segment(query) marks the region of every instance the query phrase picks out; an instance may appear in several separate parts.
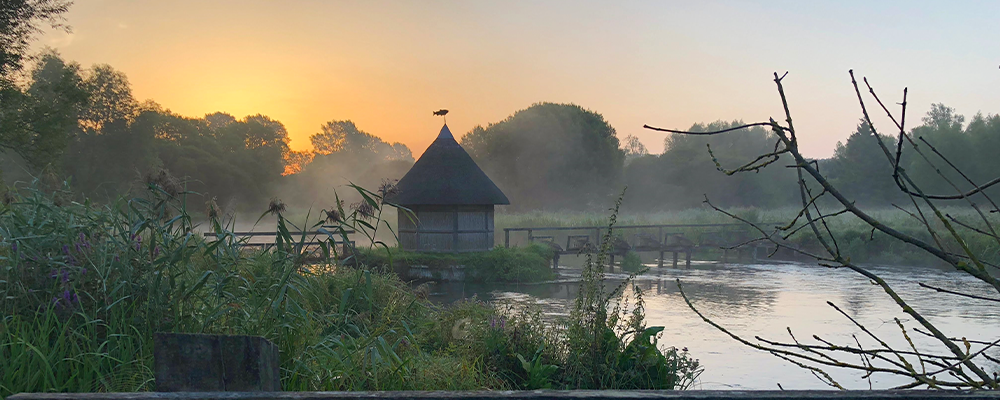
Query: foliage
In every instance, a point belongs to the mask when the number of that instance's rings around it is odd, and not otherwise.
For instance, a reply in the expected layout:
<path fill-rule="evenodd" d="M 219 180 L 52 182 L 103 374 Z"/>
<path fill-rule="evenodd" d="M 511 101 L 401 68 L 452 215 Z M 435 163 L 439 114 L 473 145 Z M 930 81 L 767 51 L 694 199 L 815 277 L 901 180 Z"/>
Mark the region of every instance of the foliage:
<path fill-rule="evenodd" d="M 353 390 L 434 388 L 471 389 L 493 385 L 467 361 L 450 356 L 435 356 L 420 347 L 426 326 L 433 325 L 434 306 L 421 300 L 393 275 L 360 269 L 306 267 L 300 263 L 303 247 L 287 233 L 296 228 L 279 215 L 277 228 L 280 233 L 274 250 L 261 253 L 242 252 L 231 231 L 218 219 L 208 224 L 219 240 L 206 243 L 196 236 L 181 198 L 155 182 L 150 195 L 127 200 L 123 198 L 103 207 L 69 201 L 74 195 L 63 189 L 50 194 L 31 187 L 12 194 L 11 202 L 0 207 L 0 292 L 4 297 L 0 339 L 0 395 L 36 391 L 131 391 L 152 389 L 152 332 L 164 331 L 262 335 L 280 347 L 282 386 L 288 390 Z"/>
<path fill-rule="evenodd" d="M 588 259 L 582 274 L 580 292 L 568 322 L 567 332 L 568 352 L 564 379 L 570 387 L 580 389 L 606 388 L 627 389 L 670 389 L 685 388 L 694 382 L 702 369 L 696 360 L 691 360 L 685 352 L 668 349 L 665 353 L 658 347 L 657 336 L 664 327 L 646 327 L 644 321 L 644 306 L 641 288 L 631 284 L 631 278 L 608 292 L 604 285 L 604 270 L 614 237 L 613 230 L 622 198 L 618 202 L 613 210 L 608 230 L 601 243 L 601 251 L 596 256 L 588 254 Z M 632 296 L 626 296 L 626 291 L 630 291 Z"/>
<path fill-rule="evenodd" d="M 630 250 L 625 255 L 622 260 L 621 265 L 622 270 L 626 272 L 635 273 L 639 273 L 643 268 L 642 260 L 638 253 Z"/>
<path fill-rule="evenodd" d="M 789 189 L 794 187 L 794 172 L 776 169 L 760 171 L 756 174 L 746 174 L 730 177 L 717 172 L 734 166 L 721 164 L 720 160 L 751 160 L 758 155 L 771 151 L 774 146 L 774 135 L 759 127 L 750 127 L 735 131 L 731 135 L 719 136 L 683 135 L 672 133 L 665 138 L 663 155 L 637 158 L 625 168 L 625 184 L 635 190 L 626 205 L 630 208 L 653 210 L 687 208 L 699 206 L 706 195 L 723 205 L 730 207 L 755 207 L 772 208 L 789 204 L 794 198 L 787 194 Z M 717 121 L 709 124 L 694 124 L 689 131 L 703 132 L 741 127 L 742 121 Z"/>
<path fill-rule="evenodd" d="M 526 109 L 518 111 L 504 120 L 484 127 L 478 126 L 461 138 L 462 145 L 511 200 L 512 206 L 523 209 L 542 208 L 587 208 L 595 204 L 605 204 L 613 195 L 612 189 L 620 179 L 624 157 L 615 131 L 600 114 L 571 104 L 537 103 Z"/>
<path fill-rule="evenodd" d="M 8 75 L 21 69 L 25 58 L 25 54 L 34 38 L 41 30 L 40 24 L 47 24 L 54 28 L 66 28 L 61 23 L 63 14 L 67 11 L 72 2 L 67 0 L 22 0 L 18 1 L 5 1 L 0 4 L 0 80 L 8 79 Z"/>

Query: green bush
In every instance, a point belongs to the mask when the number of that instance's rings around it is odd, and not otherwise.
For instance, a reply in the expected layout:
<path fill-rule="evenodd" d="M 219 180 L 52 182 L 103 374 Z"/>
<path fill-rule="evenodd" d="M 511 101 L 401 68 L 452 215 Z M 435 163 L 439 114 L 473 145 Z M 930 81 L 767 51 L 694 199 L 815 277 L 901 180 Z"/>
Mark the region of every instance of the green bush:
<path fill-rule="evenodd" d="M 630 250 L 625 255 L 621 263 L 622 270 L 628 272 L 633 273 L 637 273 L 641 272 L 644 267 L 642 263 L 641 259 L 638 253 Z"/>

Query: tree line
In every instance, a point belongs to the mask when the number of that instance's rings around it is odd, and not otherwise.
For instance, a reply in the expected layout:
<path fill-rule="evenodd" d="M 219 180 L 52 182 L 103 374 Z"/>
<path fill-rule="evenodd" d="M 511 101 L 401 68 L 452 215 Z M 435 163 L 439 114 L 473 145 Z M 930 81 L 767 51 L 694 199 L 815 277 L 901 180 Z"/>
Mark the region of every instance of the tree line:
<path fill-rule="evenodd" d="M 87 68 L 64 60 L 55 51 L 47 50 L 39 56 L 31 69 L 21 74 L 4 74 L 0 112 L 0 160 L 6 180 L 10 182 L 38 177 L 50 177 L 58 181 L 67 180 L 77 192 L 92 198 L 112 198 L 145 181 L 160 179 L 172 190 L 200 193 L 223 204 L 259 204 L 285 190 L 327 185 L 341 177 L 344 181 L 379 182 L 373 175 L 396 175 L 413 161 L 410 149 L 399 143 L 391 144 L 360 130 L 350 121 L 329 121 L 310 139 L 315 150 L 302 153 L 290 150 L 287 130 L 281 122 L 260 113 L 239 118 L 219 111 L 200 118 L 182 117 L 152 101 L 137 101 L 125 74 L 108 65 L 97 65 Z"/>
<path fill-rule="evenodd" d="M 401 143 L 389 143 L 346 120 L 329 121 L 310 137 L 312 151 L 291 151 L 287 132 L 281 122 L 260 114 L 239 118 L 221 111 L 198 118 L 180 116 L 152 101 L 137 101 L 125 74 L 106 64 L 85 68 L 49 50 L 39 55 L 31 68 L 18 75 L 11 66 L 0 81 L 0 166 L 7 183 L 40 176 L 68 180 L 76 191 L 94 199 L 111 198 L 144 181 L 161 180 L 174 190 L 200 193 L 225 205 L 245 204 L 256 209 L 270 197 L 280 197 L 295 205 L 326 207 L 334 197 L 334 189 L 350 181 L 370 188 L 403 175 L 414 162 L 412 151 Z M 463 146 L 512 201 L 511 210 L 565 209 L 602 210 L 627 185 L 630 189 L 624 205 L 630 211 L 658 211 L 698 207 L 706 196 L 719 206 L 770 208 L 789 206 L 797 200 L 794 169 L 768 168 L 752 174 L 725 175 L 737 160 L 749 161 L 775 147 L 776 136 L 763 127 L 748 127 L 729 135 L 666 135 L 662 154 L 651 154 L 635 136 L 621 137 L 600 113 L 572 104 L 538 103 L 495 123 L 475 127 L 460 138 Z M 915 153 L 908 142 L 900 166 L 911 170 L 923 186 L 938 192 L 954 190 L 916 155 L 935 157 L 935 151 L 945 154 L 975 182 L 987 181 L 1000 169 L 1000 159 L 989 156 L 1000 149 L 1000 116 L 977 114 L 968 122 L 953 109 L 937 103 L 912 132 L 923 152 Z M 869 126 L 860 122 L 855 131 L 837 146 L 833 157 L 816 161 L 835 184 L 860 204 L 888 207 L 906 200 L 896 187 L 888 165 Z M 740 127 L 740 120 L 693 124 L 689 131 L 704 132 Z M 942 172 L 963 190 L 972 188 L 965 178 L 948 171 Z M 881 136 L 894 149 L 895 138 Z"/>

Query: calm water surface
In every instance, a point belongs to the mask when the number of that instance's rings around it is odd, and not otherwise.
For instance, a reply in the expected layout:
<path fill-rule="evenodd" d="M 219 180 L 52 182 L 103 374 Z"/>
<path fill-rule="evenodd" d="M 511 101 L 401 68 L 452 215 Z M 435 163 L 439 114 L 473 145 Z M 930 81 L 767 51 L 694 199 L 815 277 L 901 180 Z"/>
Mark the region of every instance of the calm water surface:
<path fill-rule="evenodd" d="M 901 349 L 908 346 L 893 318 L 898 317 L 908 329 L 917 326 L 880 288 L 852 271 L 797 263 L 740 265 L 695 262 L 692 267 L 682 269 L 656 268 L 637 278 L 636 284 L 645 291 L 647 325 L 665 327 L 660 343 L 666 346 L 685 347 L 706 367 L 697 389 L 777 389 L 779 383 L 786 389 L 829 389 L 809 372 L 767 353 L 743 345 L 701 320 L 683 301 L 675 281 L 680 278 L 685 291 L 702 313 L 732 332 L 752 341 L 754 336 L 789 342 L 788 328 L 803 342 L 816 343 L 812 335 L 843 345 L 855 345 L 852 335 L 856 334 L 867 349 L 876 344 L 826 302 L 832 302 L 885 341 Z M 889 282 L 900 295 L 948 335 L 994 341 L 1000 336 L 1000 306 L 994 303 L 940 294 L 918 287 L 919 282 L 995 297 L 997 293 L 984 284 L 963 274 L 931 268 L 903 267 L 868 267 Z M 507 301 L 537 305 L 553 320 L 569 315 L 579 284 L 570 282 L 533 285 L 479 285 L 460 283 L 437 283 L 432 289 L 432 299 L 446 303 L 475 295 L 484 300 Z M 868 388 L 870 383 L 857 373 L 826 369 L 847 388 Z M 894 376 L 876 375 L 870 380 L 873 388 L 889 388 L 909 381 Z M 908 331 L 919 348 L 941 350 L 942 346 L 918 333 Z M 561 279 L 572 280 L 579 277 L 579 269 L 562 268 Z M 609 274 L 609 288 L 624 279 L 625 275 Z M 859 357 L 845 357 L 844 361 L 860 363 Z M 991 354 L 1000 356 L 1000 350 L 992 350 Z M 1000 366 L 990 365 L 993 370 L 1000 370 Z"/>

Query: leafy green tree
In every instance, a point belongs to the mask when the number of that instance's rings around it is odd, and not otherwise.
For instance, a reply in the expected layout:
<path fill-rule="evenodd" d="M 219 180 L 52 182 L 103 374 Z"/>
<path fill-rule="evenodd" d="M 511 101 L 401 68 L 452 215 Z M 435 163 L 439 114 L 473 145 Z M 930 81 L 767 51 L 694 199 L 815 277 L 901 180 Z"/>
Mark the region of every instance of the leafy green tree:
<path fill-rule="evenodd" d="M 323 124 L 320 131 L 309 138 L 314 148 L 312 154 L 291 154 L 286 162 L 289 169 L 285 172 L 292 172 L 284 181 L 279 190 L 283 192 L 296 193 L 300 199 L 308 201 L 332 201 L 337 187 L 350 182 L 366 187 L 378 187 L 383 181 L 401 178 L 413 164 L 413 156 L 409 148 L 401 143 L 389 143 L 376 136 L 358 129 L 351 120 L 334 120 Z"/>
<path fill-rule="evenodd" d="M 128 121 L 135 117 L 139 110 L 139 104 L 133 96 L 130 84 L 126 75 L 106 64 L 100 64 L 92 67 L 88 72 L 84 84 L 90 96 L 90 100 L 81 118 L 82 125 L 91 130 L 100 130 L 104 125 L 122 121 Z"/>
<path fill-rule="evenodd" d="M 749 162 L 759 155 L 772 152 L 777 139 L 772 133 L 760 127 L 751 127 L 738 130 L 729 135 L 686 135 L 672 134 L 664 139 L 664 153 L 659 156 L 649 156 L 638 158 L 626 167 L 625 180 L 631 192 L 625 203 L 631 208 L 648 210 L 673 209 L 698 207 L 707 195 L 715 203 L 733 207 L 776 207 L 788 204 L 793 200 L 788 189 L 794 185 L 794 172 L 783 169 L 767 169 L 754 174 L 740 174 L 730 177 L 719 171 L 737 168 L 739 162 Z M 742 125 L 742 121 L 719 121 L 708 124 L 694 124 L 689 130 L 695 132 L 704 132 L 728 129 Z M 716 164 L 716 160 L 727 160 L 725 164 Z"/>
<path fill-rule="evenodd" d="M 892 176 L 892 166 L 887 160 L 868 124 L 862 120 L 845 142 L 838 142 L 833 157 L 826 166 L 828 176 L 832 183 L 841 189 L 845 195 L 849 195 L 855 201 L 862 205 L 871 206 L 886 206 L 892 203 L 905 200 L 905 195 L 898 190 Z M 895 148 L 896 139 L 889 136 L 882 136 L 882 140 L 889 147 Z"/>
<path fill-rule="evenodd" d="M 41 32 L 41 26 L 45 23 L 54 28 L 69 29 L 62 24 L 61 15 L 67 11 L 73 1 L 61 0 L 5 0 L 0 3 L 0 78 L 7 79 L 8 75 L 21 69 L 28 49 L 35 36 Z"/>
<path fill-rule="evenodd" d="M 352 121 L 346 120 L 341 121 L 333 120 L 322 125 L 321 132 L 309 137 L 317 156 L 338 155 L 342 156 L 347 154 L 364 156 L 382 160 L 412 160 L 412 154 L 409 148 L 399 142 L 390 144 L 378 137 L 358 129 Z"/>
<path fill-rule="evenodd" d="M 593 208 L 606 203 L 620 190 L 620 181 L 625 155 L 619 144 L 615 129 L 608 124 L 600 114 L 572 104 L 538 103 L 526 109 L 518 111 L 504 120 L 484 127 L 478 126 L 462 137 L 461 144 L 511 200 L 512 207 L 524 209 L 541 208 Z"/>
<path fill-rule="evenodd" d="M 42 54 L 30 75 L 31 81 L 26 90 L 13 86 L 3 89 L 3 103 L 0 107 L 0 135 L 2 147 L 15 152 L 23 158 L 31 169 L 37 171 L 48 166 L 58 170 L 62 156 L 74 135 L 78 130 L 78 117 L 89 96 L 83 86 L 79 64 L 64 62 L 57 52 L 49 50 Z"/>
<path fill-rule="evenodd" d="M 636 137 L 632 135 L 627 135 L 623 141 L 622 149 L 625 154 L 625 163 L 627 164 L 637 158 L 649 155 L 649 151 L 641 141 Z"/>

